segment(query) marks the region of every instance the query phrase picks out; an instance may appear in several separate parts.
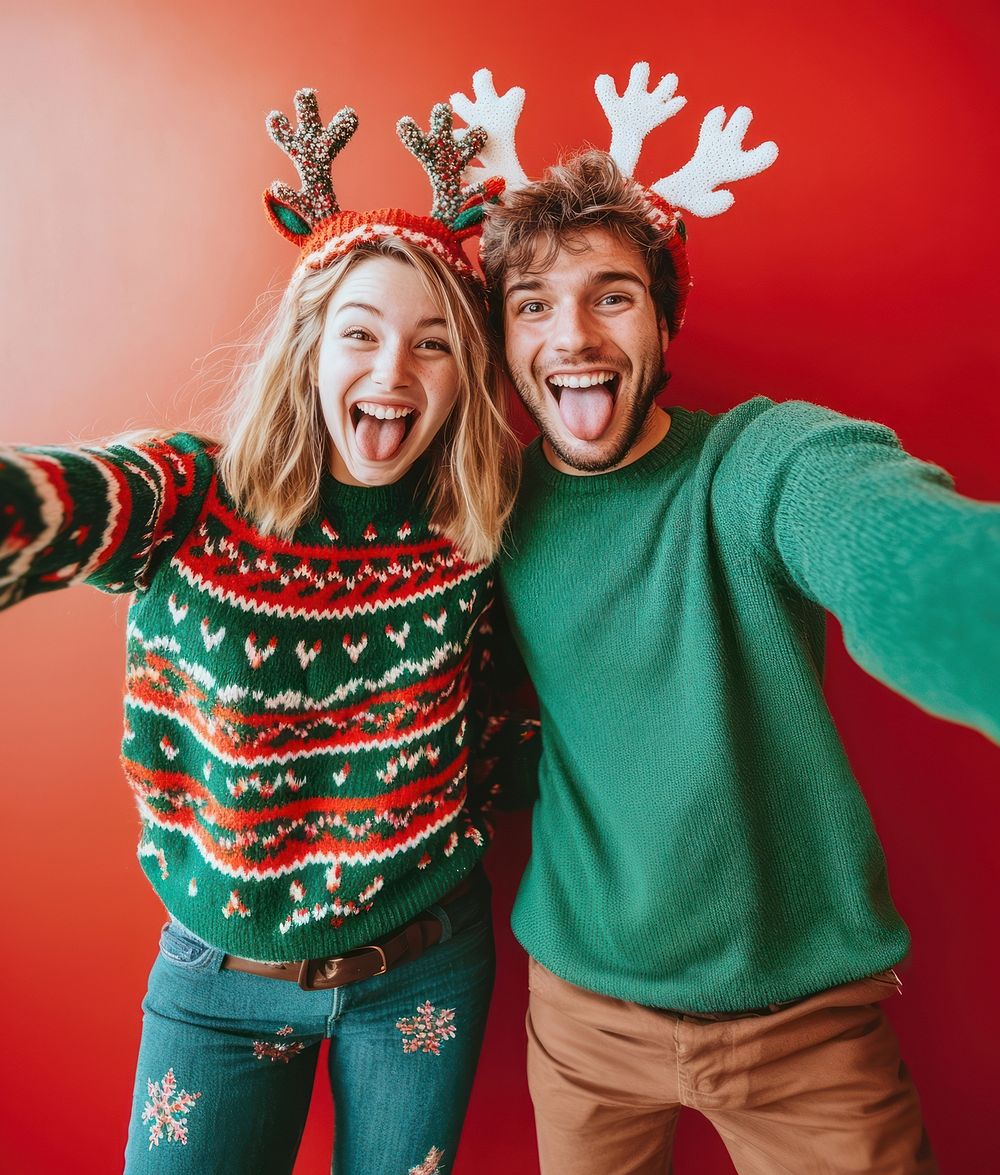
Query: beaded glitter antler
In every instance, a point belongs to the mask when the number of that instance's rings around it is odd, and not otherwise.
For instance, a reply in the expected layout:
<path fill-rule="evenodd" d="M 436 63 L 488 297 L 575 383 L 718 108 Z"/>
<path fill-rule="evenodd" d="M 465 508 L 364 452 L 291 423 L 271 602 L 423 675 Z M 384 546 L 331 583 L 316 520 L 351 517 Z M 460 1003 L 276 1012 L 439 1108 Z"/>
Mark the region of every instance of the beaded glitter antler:
<path fill-rule="evenodd" d="M 276 110 L 267 115 L 266 126 L 271 138 L 292 160 L 303 184 L 298 193 L 282 181 L 274 181 L 265 193 L 265 204 L 272 223 L 280 233 L 296 243 L 304 244 L 318 224 L 336 214 L 339 210 L 330 172 L 332 162 L 357 130 L 358 119 L 354 109 L 344 106 L 325 128 L 320 118 L 315 89 L 303 88 L 296 92 L 294 101 L 299 126 L 293 131 L 285 115 Z"/>
<path fill-rule="evenodd" d="M 455 234 L 463 236 L 473 231 L 482 219 L 484 203 L 496 199 L 504 186 L 497 178 L 464 187 L 462 183 L 463 172 L 484 147 L 488 138 L 486 130 L 479 126 L 470 127 L 460 136 L 453 131 L 453 110 L 447 103 L 439 103 L 432 107 L 429 132 L 425 134 L 411 117 L 402 117 L 397 124 L 397 133 L 404 146 L 419 161 L 429 177 L 434 195 L 431 216 L 444 224 Z"/>
<path fill-rule="evenodd" d="M 303 183 L 300 192 L 277 180 L 263 194 L 269 222 L 281 235 L 302 248 L 292 282 L 326 266 L 360 246 L 394 236 L 431 252 L 462 276 L 475 278 L 475 272 L 464 252 L 462 242 L 480 228 L 486 204 L 497 200 L 505 184 L 496 176 L 463 188 L 462 173 L 469 163 L 486 145 L 487 131 L 475 126 L 457 136 L 452 129 L 452 109 L 444 103 L 433 108 L 429 133 L 424 134 L 411 118 L 400 119 L 396 129 L 406 148 L 417 157 L 430 177 L 434 195 L 432 215 L 422 215 L 396 206 L 369 210 L 340 210 L 330 176 L 331 163 L 354 134 L 358 121 L 354 110 L 344 106 L 325 127 L 320 117 L 315 90 L 303 88 L 294 95 L 298 124 L 294 131 L 283 114 L 275 110 L 265 120 L 270 137 L 292 160 Z"/>

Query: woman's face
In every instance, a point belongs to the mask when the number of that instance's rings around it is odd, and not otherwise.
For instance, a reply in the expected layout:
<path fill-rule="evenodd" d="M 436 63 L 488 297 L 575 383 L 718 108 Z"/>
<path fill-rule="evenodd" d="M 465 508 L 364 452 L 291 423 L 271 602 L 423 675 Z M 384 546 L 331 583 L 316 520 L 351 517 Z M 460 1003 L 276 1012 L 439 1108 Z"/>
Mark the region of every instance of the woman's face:
<path fill-rule="evenodd" d="M 453 409 L 458 396 L 459 372 L 440 303 L 430 296 L 413 265 L 390 257 L 372 257 L 356 264 L 339 285 L 329 301 L 319 354 L 318 387 L 322 411 L 333 445 L 331 469 L 335 479 L 347 484 L 373 486 L 390 484 L 402 477 L 429 445 Z"/>

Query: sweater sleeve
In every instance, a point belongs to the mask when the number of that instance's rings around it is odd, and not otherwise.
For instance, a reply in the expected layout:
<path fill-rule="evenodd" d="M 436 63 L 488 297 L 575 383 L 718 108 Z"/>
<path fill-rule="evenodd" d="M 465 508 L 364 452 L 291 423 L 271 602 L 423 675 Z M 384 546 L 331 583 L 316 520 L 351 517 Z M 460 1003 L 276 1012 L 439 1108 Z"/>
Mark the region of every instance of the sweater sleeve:
<path fill-rule="evenodd" d="M 946 472 L 904 453 L 894 433 L 881 425 L 854 420 L 807 403 L 770 405 L 754 419 L 733 447 L 736 472 L 761 542 L 799 592 L 832 612 L 842 624 L 846 647 L 861 667 L 929 712 L 972 726 L 1000 742 L 1000 505 L 975 501 L 956 494 Z"/>
<path fill-rule="evenodd" d="M 105 591 L 126 593 L 144 590 L 160 561 L 194 523 L 212 468 L 203 443 L 184 433 L 165 439 L 76 448 L 0 447 L 0 609 L 29 596 L 83 582 Z"/>
<path fill-rule="evenodd" d="M 524 665 L 510 632 L 501 602 L 497 599 L 482 617 L 474 638 L 472 667 L 473 677 L 471 708 L 476 728 L 471 776 L 470 799 L 471 805 L 484 809 L 495 807 L 502 810 L 530 807 L 537 795 L 537 779 L 541 742 L 537 708 Z"/>

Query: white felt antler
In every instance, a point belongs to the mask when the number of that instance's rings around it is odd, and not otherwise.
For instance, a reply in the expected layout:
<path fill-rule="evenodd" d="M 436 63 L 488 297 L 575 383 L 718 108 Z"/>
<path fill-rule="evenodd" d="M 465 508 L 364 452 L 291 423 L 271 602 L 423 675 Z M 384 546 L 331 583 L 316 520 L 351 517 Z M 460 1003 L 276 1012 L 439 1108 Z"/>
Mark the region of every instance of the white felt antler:
<path fill-rule="evenodd" d="M 720 184 L 754 176 L 769 167 L 779 155 L 775 142 L 767 141 L 750 150 L 743 150 L 742 143 L 753 115 L 748 107 L 742 106 L 737 109 L 727 123 L 724 107 L 719 106 L 710 111 L 703 120 L 695 153 L 681 169 L 651 185 L 652 190 L 670 203 L 700 217 L 710 217 L 724 212 L 735 202 L 732 193 L 725 189 L 715 190 Z"/>
<path fill-rule="evenodd" d="M 612 75 L 602 74 L 595 80 L 595 92 L 612 129 L 612 135 L 609 153 L 623 174 L 631 176 L 638 161 L 644 139 L 648 133 L 678 112 L 686 104 L 687 98 L 674 95 L 678 82 L 677 75 L 671 73 L 663 76 L 652 91 L 648 91 L 650 68 L 648 62 L 638 62 L 632 66 L 628 84 L 623 93 L 619 96 Z"/>
<path fill-rule="evenodd" d="M 470 126 L 480 126 L 487 132 L 488 140 L 479 155 L 481 166 L 472 164 L 466 169 L 467 175 L 481 178 L 492 175 L 499 175 L 505 180 L 507 191 L 525 186 L 529 181 L 517 157 L 515 146 L 515 131 L 525 98 L 523 87 L 512 87 L 503 95 L 498 95 L 490 69 L 479 69 L 472 77 L 474 100 L 470 100 L 464 93 L 453 94 L 450 99 L 453 110 Z M 463 135 L 465 131 L 457 130 L 456 135 Z"/>

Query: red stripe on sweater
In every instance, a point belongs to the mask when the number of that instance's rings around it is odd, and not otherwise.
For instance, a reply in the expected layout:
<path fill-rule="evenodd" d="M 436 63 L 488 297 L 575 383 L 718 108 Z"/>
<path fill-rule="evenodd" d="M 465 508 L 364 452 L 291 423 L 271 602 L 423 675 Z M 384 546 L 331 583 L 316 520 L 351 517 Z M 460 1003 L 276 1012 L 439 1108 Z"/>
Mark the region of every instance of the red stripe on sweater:
<path fill-rule="evenodd" d="M 213 719 L 245 727 L 273 728 L 278 717 L 283 727 L 293 728 L 299 725 L 310 725 L 319 719 L 335 725 L 342 725 L 357 721 L 358 716 L 381 707 L 406 706 L 417 702 L 422 695 L 450 696 L 455 687 L 455 683 L 467 666 L 470 655 L 468 651 L 455 666 L 448 670 L 401 687 L 368 694 L 357 701 L 338 709 L 316 708 L 302 710 L 296 713 L 248 713 L 227 705 L 214 704 L 212 712 Z M 157 651 L 146 650 L 145 664 L 148 668 L 177 677 L 182 681 L 190 698 L 197 701 L 205 701 L 208 697 L 205 688 L 174 662 Z M 129 675 L 134 677 L 137 671 L 133 668 Z M 147 680 L 140 675 L 139 681 Z"/>
<path fill-rule="evenodd" d="M 291 613 L 316 618 L 375 613 L 440 594 L 481 573 L 485 564 L 470 564 L 461 559 L 447 540 L 437 537 L 410 544 L 372 548 L 312 547 L 271 536 L 264 536 L 220 501 L 217 487 L 213 482 L 202 511 L 201 524 L 192 531 L 172 559 L 176 569 L 194 587 L 250 613 Z M 379 590 L 374 592 L 371 574 L 340 575 L 338 565 L 369 564 L 381 554 L 397 569 L 379 569 L 387 577 Z M 307 569 L 312 558 L 329 565 L 328 571 L 296 575 L 294 569 L 263 570 L 255 566 L 258 559 L 273 560 L 278 557 L 292 557 Z M 206 538 L 203 524 L 209 518 L 228 532 L 224 537 Z M 251 554 L 238 555 L 220 548 L 220 544 L 233 548 L 242 547 Z"/>
<path fill-rule="evenodd" d="M 163 829 L 182 833 L 194 840 L 207 863 L 229 874 L 251 879 L 272 877 L 314 864 L 382 859 L 416 846 L 437 828 L 448 824 L 463 809 L 464 792 L 451 800 L 441 802 L 433 812 L 415 818 L 396 836 L 385 837 L 368 833 L 363 841 L 342 839 L 321 828 L 310 840 L 290 843 L 263 861 L 254 859 L 237 847 L 224 848 L 210 837 L 191 809 L 183 808 L 165 814 L 146 808 L 146 820 Z"/>
<path fill-rule="evenodd" d="M 468 758 L 468 749 L 463 747 L 456 759 L 434 775 L 419 778 L 390 792 L 369 797 L 329 796 L 296 799 L 284 804 L 257 810 L 233 808 L 226 805 L 198 780 L 184 773 L 154 770 L 124 757 L 122 763 L 133 790 L 144 799 L 162 796 L 174 803 L 179 798 L 192 804 L 201 820 L 210 825 L 235 832 L 256 828 L 269 822 L 319 818 L 361 812 L 371 812 L 378 816 L 389 811 L 408 808 L 411 804 L 420 802 L 437 803 L 441 794 L 464 769 Z"/>
<path fill-rule="evenodd" d="M 198 703 L 201 691 L 176 693 L 167 683 L 159 684 L 133 671 L 128 680 L 127 701 L 178 720 L 188 727 L 206 749 L 224 759 L 249 765 L 286 756 L 292 747 L 298 756 L 320 753 L 343 754 L 364 751 L 392 748 L 429 735 L 458 716 L 467 701 L 466 692 L 456 688 L 461 678 L 461 665 L 428 695 L 431 700 L 422 703 L 418 697 L 398 700 L 394 713 L 376 715 L 381 724 L 378 730 L 359 730 L 357 716 L 371 707 L 352 707 L 345 718 L 334 720 L 328 712 L 314 711 L 308 714 L 259 716 L 270 721 L 246 724 L 257 729 L 250 737 L 243 737 L 240 731 L 232 729 L 241 716 L 227 707 L 214 707 L 209 715 Z M 325 733 L 312 734 L 317 727 Z"/>
<path fill-rule="evenodd" d="M 238 543 L 242 541 L 268 555 L 287 555 L 337 561 L 368 561 L 375 557 L 397 559 L 402 555 L 420 560 L 442 556 L 464 572 L 470 570 L 480 571 L 487 565 L 483 563 L 472 564 L 462 561 L 447 538 L 432 535 L 409 544 L 397 541 L 384 545 L 367 544 L 363 547 L 349 547 L 332 544 L 310 546 L 270 536 L 266 538 L 249 520 L 236 513 L 219 497 L 217 479 L 213 479 L 203 513 L 213 515 L 225 524 L 231 541 Z"/>

